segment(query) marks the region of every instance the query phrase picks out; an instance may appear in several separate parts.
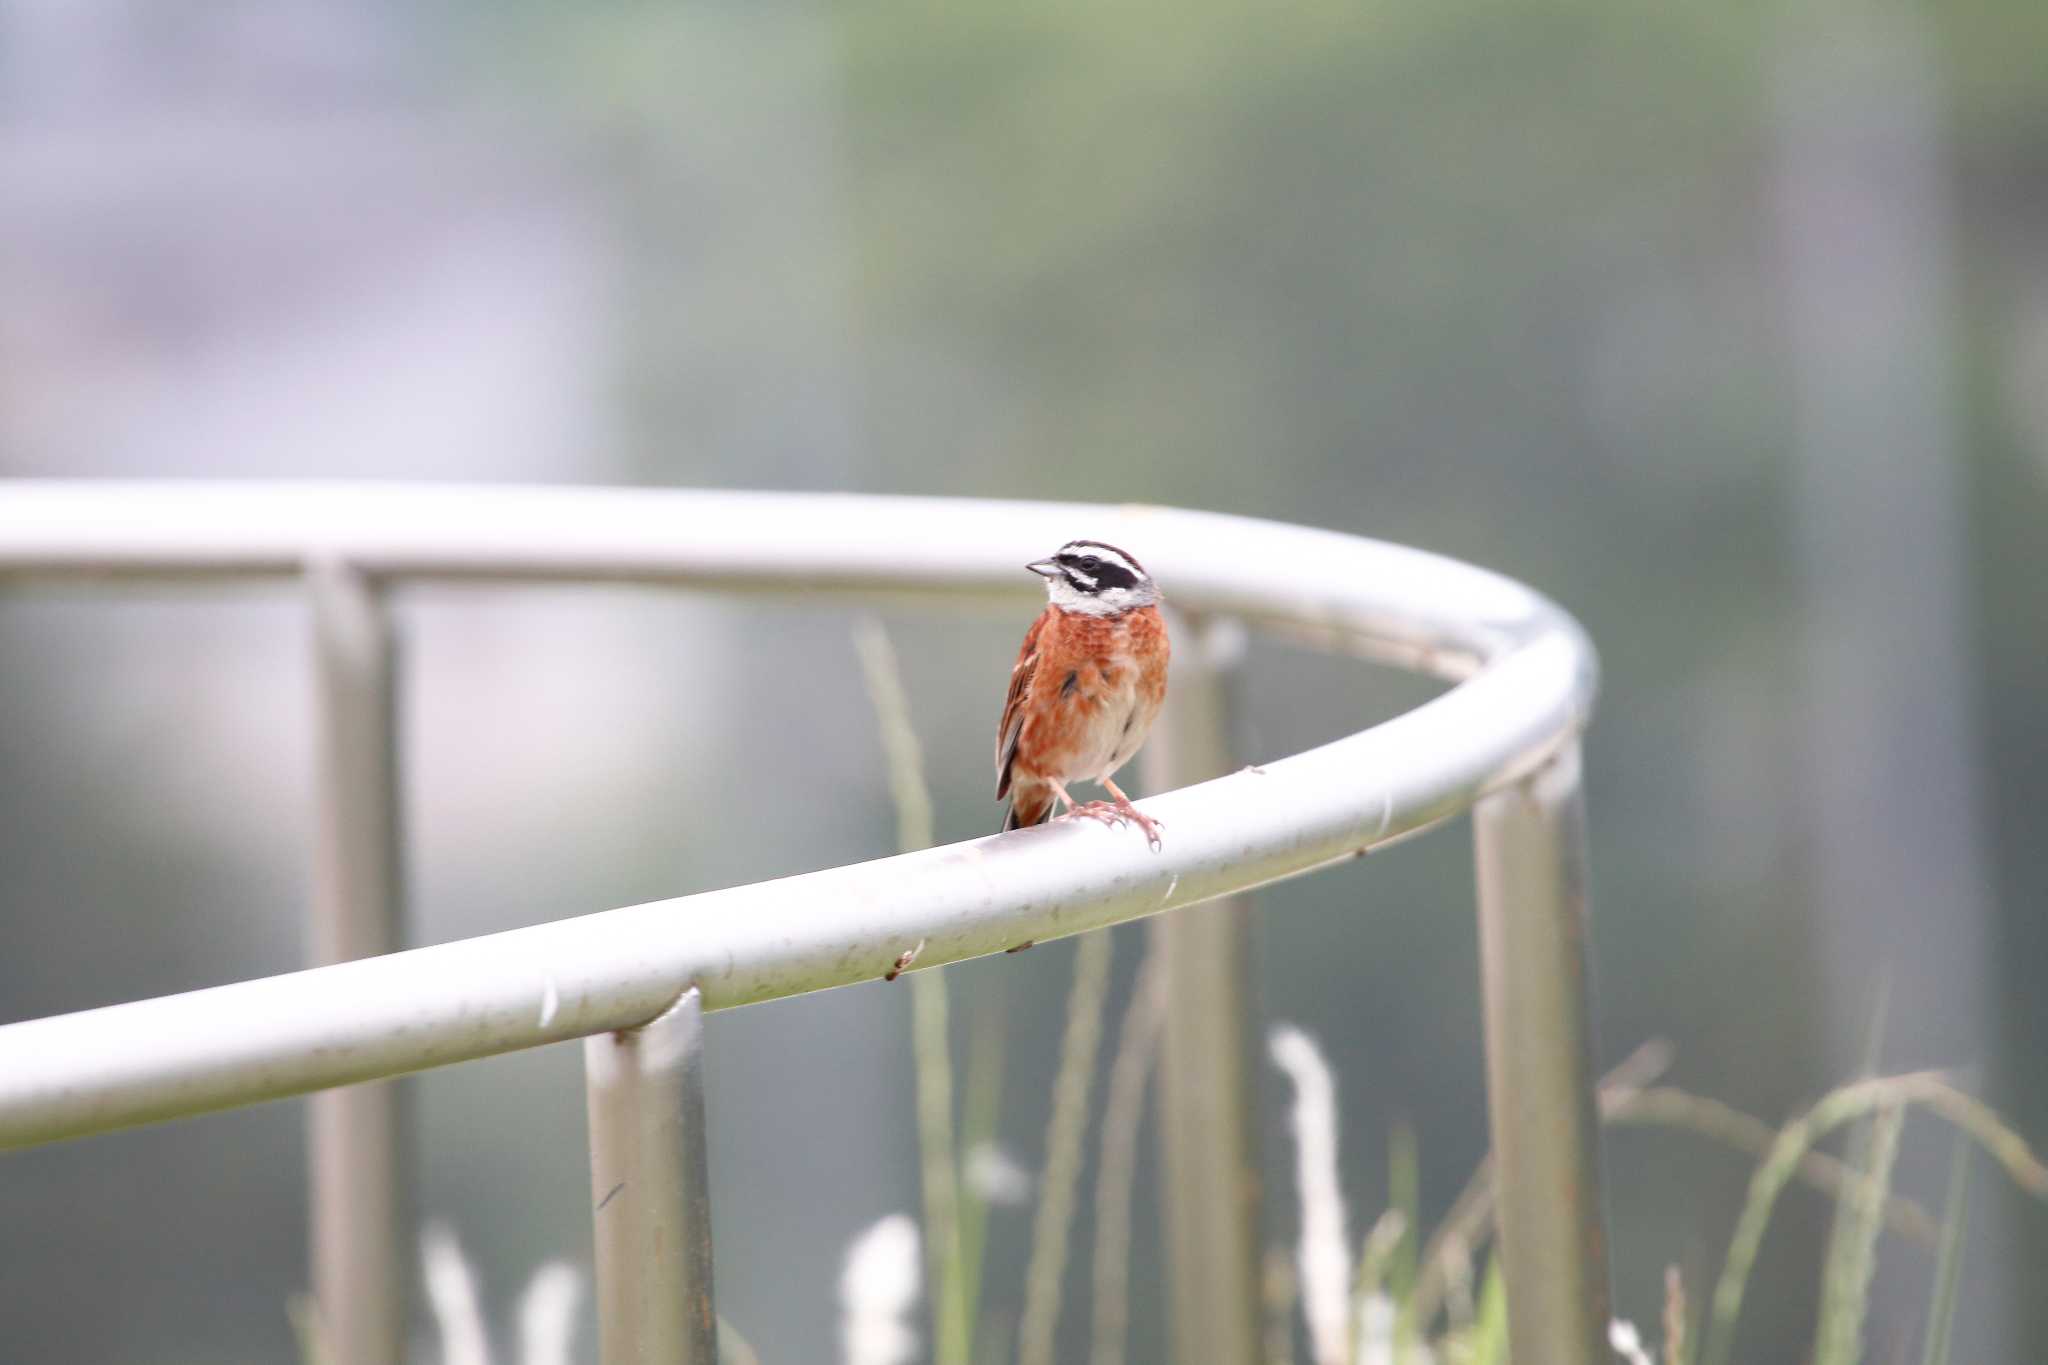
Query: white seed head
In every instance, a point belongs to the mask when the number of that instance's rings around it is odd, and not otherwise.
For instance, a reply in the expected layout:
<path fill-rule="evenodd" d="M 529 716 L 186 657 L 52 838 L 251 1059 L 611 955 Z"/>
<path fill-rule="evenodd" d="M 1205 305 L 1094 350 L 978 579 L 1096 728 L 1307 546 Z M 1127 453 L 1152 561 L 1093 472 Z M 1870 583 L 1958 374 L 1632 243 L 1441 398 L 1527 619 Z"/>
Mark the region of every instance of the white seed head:
<path fill-rule="evenodd" d="M 1298 1260 L 1303 1310 L 1308 1327 L 1312 1354 L 1318 1365 L 1342 1365 L 1346 1361 L 1352 1265 L 1346 1211 L 1337 1174 L 1337 1109 L 1334 1077 L 1315 1042 L 1298 1028 L 1285 1024 L 1274 1029 L 1269 1042 L 1272 1059 L 1289 1077 L 1295 1089 L 1292 1124 L 1296 1145 L 1296 1171 L 1301 1224 Z"/>
<path fill-rule="evenodd" d="M 908 1365 L 916 1355 L 920 1340 L 907 1319 L 921 1288 L 920 1243 L 918 1225 L 906 1214 L 887 1215 L 864 1231 L 849 1247 L 840 1283 L 842 1356 L 846 1365 Z"/>

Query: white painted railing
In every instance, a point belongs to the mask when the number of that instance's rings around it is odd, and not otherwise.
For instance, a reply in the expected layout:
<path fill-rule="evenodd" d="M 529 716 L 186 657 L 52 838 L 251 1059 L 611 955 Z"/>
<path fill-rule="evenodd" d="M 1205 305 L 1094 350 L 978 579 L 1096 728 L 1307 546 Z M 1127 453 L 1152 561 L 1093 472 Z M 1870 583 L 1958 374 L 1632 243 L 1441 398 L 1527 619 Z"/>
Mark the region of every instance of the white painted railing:
<path fill-rule="evenodd" d="M 320 966 L 308 971 L 0 1027 L 0 1147 L 21 1146 L 316 1091 L 312 1151 L 314 1289 L 340 1365 L 387 1365 L 401 1334 L 397 1117 L 386 1086 L 332 1089 L 581 1036 L 587 1043 L 601 1324 L 606 1360 L 712 1360 L 699 1013 L 876 978 L 917 944 L 916 970 L 1195 905 L 1326 865 L 1472 810 L 1475 814 L 1489 1085 L 1513 1351 L 1518 1365 L 1598 1359 L 1607 1321 L 1584 959 L 1584 842 L 1577 742 L 1595 691 L 1593 651 L 1571 619 L 1537 594 L 1497 575 L 1409 548 L 1269 522 L 1157 508 L 805 495 L 434 486 L 15 483 L 0 486 L 0 581 L 88 577 L 270 577 L 307 583 L 320 660 L 321 812 L 315 874 Z M 847 598 L 1027 604 L 1038 583 L 1019 566 L 1076 534 L 1128 545 L 1144 559 L 1181 617 L 1166 762 L 1180 781 L 1223 771 L 1219 695 L 1229 651 L 1211 647 L 1230 621 L 1456 682 L 1409 714 L 1314 749 L 1169 791 L 1141 804 L 1169 829 L 1163 849 L 1091 822 L 1067 822 L 888 859 L 400 952 L 387 589 L 418 580 L 637 581 L 728 592 L 832 593 Z M 1180 1355 L 1237 1364 L 1255 1358 L 1253 1207 L 1202 1175 L 1244 1164 L 1209 1094 L 1176 1101 L 1169 1055 L 1165 1129 L 1181 1144 L 1167 1216 L 1200 1236 L 1173 1238 L 1171 1279 Z M 1210 1067 L 1230 1100 L 1243 1021 L 1201 983 L 1229 974 L 1242 918 L 1169 915 L 1170 1016 L 1188 1039 L 1177 1064 Z"/>

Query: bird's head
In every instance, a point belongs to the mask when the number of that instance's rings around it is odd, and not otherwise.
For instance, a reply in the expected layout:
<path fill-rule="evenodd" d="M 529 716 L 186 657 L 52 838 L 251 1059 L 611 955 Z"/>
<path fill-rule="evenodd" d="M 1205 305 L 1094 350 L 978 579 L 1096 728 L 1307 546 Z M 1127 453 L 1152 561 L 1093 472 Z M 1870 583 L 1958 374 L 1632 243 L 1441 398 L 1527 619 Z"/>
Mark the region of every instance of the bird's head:
<path fill-rule="evenodd" d="M 1093 615 L 1111 615 L 1156 603 L 1160 595 L 1153 581 L 1134 557 L 1119 548 L 1098 541 L 1074 539 L 1051 556 L 1025 566 L 1045 578 L 1050 602 L 1064 610 Z"/>

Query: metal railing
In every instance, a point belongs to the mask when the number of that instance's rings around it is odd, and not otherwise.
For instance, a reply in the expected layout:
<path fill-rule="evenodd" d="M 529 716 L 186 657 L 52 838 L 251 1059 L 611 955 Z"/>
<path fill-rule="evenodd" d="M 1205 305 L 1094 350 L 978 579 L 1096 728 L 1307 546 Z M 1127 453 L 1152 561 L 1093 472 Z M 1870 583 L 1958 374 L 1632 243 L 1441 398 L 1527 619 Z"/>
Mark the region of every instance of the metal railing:
<path fill-rule="evenodd" d="M 1585 856 L 1578 745 L 1595 689 L 1594 653 L 1573 620 L 1540 596 L 1501 576 L 1410 548 L 1245 518 L 1154 508 L 843 496 L 495 487 L 17 482 L 0 486 L 0 581 L 93 577 L 265 577 L 304 582 L 316 627 L 321 733 L 313 970 L 0 1027 L 0 1148 L 19 1147 L 310 1092 L 314 1293 L 337 1365 L 389 1365 L 402 1347 L 401 1141 L 390 1077 L 568 1039 L 585 1038 L 601 1343 L 606 1361 L 713 1359 L 701 1013 L 876 978 L 916 944 L 918 970 L 1152 915 L 1165 942 L 1170 1037 L 1162 1088 L 1175 1349 L 1183 1363 L 1256 1359 L 1256 1249 L 1245 1092 L 1242 919 L 1219 907 L 1167 914 L 1332 864 L 1473 810 L 1490 1108 L 1512 1353 L 1518 1365 L 1576 1365 L 1602 1357 L 1608 1316 L 1585 968 Z M 1142 803 L 1170 829 L 1163 850 L 1080 821 L 407 951 L 399 943 L 390 588 L 422 580 L 633 581 L 730 592 L 815 593 L 907 603 L 973 602 L 1022 609 L 1035 585 L 1018 566 L 1078 533 L 1137 548 L 1181 614 L 1175 677 L 1152 771 L 1183 786 Z M 1456 683 L 1412 712 L 1306 752 L 1231 773 L 1224 729 L 1237 623 Z"/>

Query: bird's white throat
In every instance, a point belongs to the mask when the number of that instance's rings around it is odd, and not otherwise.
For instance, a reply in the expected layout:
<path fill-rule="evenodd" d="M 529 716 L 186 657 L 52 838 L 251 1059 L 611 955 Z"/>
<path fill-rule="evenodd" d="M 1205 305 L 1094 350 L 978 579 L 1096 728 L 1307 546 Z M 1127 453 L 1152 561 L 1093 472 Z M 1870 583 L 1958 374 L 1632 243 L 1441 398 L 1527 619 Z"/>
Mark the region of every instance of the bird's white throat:
<path fill-rule="evenodd" d="M 1129 587 L 1111 587 L 1092 594 L 1080 591 L 1063 576 L 1056 574 L 1046 580 L 1050 603 L 1064 611 L 1095 616 L 1113 616 L 1129 610 L 1153 604 L 1158 600 L 1157 590 L 1148 581 Z"/>

